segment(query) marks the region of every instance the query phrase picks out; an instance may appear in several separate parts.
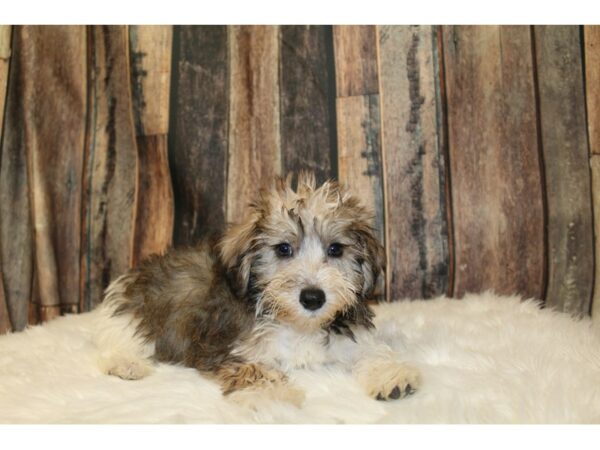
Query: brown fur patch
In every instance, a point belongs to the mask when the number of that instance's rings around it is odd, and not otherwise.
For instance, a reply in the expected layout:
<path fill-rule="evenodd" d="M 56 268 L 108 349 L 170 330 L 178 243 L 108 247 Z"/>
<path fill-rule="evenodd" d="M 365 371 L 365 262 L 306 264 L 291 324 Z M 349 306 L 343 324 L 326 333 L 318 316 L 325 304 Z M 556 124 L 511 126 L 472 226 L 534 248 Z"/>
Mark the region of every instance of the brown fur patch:
<path fill-rule="evenodd" d="M 214 373 L 222 386 L 224 396 L 235 391 L 259 384 L 278 383 L 283 383 L 287 381 L 287 377 L 282 372 L 272 369 L 268 369 L 264 366 L 260 364 L 250 363 L 232 363 L 222 366 Z"/>

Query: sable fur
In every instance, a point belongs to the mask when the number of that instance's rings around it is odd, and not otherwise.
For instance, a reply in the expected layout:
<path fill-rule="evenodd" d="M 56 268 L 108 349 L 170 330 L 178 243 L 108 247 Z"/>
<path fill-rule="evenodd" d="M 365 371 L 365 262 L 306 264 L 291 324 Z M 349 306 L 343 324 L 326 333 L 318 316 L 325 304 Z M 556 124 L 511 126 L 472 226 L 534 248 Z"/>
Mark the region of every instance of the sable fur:
<path fill-rule="evenodd" d="M 362 363 L 352 362 L 359 372 L 365 372 L 365 343 L 371 343 L 368 331 L 372 326 L 373 314 L 367 303 L 384 262 L 384 254 L 371 226 L 372 214 L 343 187 L 334 182 L 328 182 L 317 188 L 312 174 L 302 173 L 298 180 L 298 189 L 291 189 L 291 178 L 277 180 L 273 189 L 261 192 L 242 223 L 229 228 L 223 237 L 214 243 L 206 241 L 193 248 L 174 250 L 163 256 L 153 256 L 112 283 L 107 292 L 103 306 L 115 317 L 130 317 L 133 331 L 122 330 L 121 342 L 131 338 L 142 352 L 159 361 L 184 364 L 215 376 L 226 393 L 262 384 L 286 384 L 285 370 L 295 367 L 361 357 Z M 408 394 L 418 383 L 418 375 L 403 365 L 395 365 L 390 349 L 374 343 L 372 348 L 374 360 L 387 359 L 392 368 L 387 379 L 369 389 L 381 398 L 397 398 L 399 389 Z M 104 367 L 107 372 L 126 378 L 146 375 L 149 369 L 144 359 L 124 364 L 121 356 L 107 349 Z M 309 311 L 297 301 L 303 289 L 322 289 L 326 302 L 317 311 Z M 280 243 L 290 243 L 294 256 L 283 257 L 275 250 Z M 339 257 L 329 256 L 327 248 L 335 242 L 344 249 Z M 357 344 L 356 333 L 361 333 L 361 345 Z"/>

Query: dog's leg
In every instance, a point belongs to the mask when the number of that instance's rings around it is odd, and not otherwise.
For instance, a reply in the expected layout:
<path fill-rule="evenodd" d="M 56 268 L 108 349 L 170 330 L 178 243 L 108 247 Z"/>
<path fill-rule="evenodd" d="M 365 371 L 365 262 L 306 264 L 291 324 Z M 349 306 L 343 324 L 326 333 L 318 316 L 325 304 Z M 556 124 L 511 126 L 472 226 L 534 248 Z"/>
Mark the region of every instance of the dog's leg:
<path fill-rule="evenodd" d="M 232 362 L 225 364 L 214 372 L 214 373 L 222 388 L 223 394 L 230 398 L 237 403 L 257 409 L 259 403 L 265 400 L 277 400 L 291 403 L 300 408 L 304 400 L 304 393 L 288 383 L 287 375 L 276 369 L 272 369 L 257 363 Z"/>
<path fill-rule="evenodd" d="M 138 380 L 153 372 L 153 364 L 151 358 L 154 353 L 154 344 L 146 342 L 142 337 L 136 334 L 137 321 L 132 314 L 127 313 L 115 315 L 115 310 L 122 301 L 126 301 L 123 295 L 125 284 L 123 276 L 110 286 L 104 301 L 94 312 L 97 316 L 93 338 L 94 343 L 98 349 L 98 364 L 103 373 L 116 376 L 126 380 Z"/>
<path fill-rule="evenodd" d="M 346 338 L 337 337 L 331 348 L 332 353 L 338 354 L 337 360 L 350 367 L 354 376 L 363 387 L 368 395 L 378 400 L 398 399 L 414 393 L 420 387 L 421 379 L 419 370 L 403 362 L 397 353 L 392 350 L 388 345 L 381 341 L 369 330 L 360 330 L 355 332 L 356 342 L 350 340 Z"/>

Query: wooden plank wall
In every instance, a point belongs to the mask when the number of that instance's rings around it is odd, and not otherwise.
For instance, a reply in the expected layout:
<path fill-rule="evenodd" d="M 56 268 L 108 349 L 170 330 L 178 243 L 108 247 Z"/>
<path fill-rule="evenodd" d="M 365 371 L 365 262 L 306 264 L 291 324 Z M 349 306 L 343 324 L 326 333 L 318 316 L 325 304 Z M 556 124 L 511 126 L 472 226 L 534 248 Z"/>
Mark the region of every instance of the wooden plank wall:
<path fill-rule="evenodd" d="M 378 295 L 389 300 L 456 296 L 487 290 L 545 299 L 546 305 L 579 316 L 600 314 L 600 193 L 600 28 L 596 26 L 320 26 L 0 26 L 0 334 L 66 313 L 86 311 L 98 304 L 109 281 L 151 253 L 162 253 L 172 245 L 191 245 L 222 230 L 228 222 L 240 220 L 254 192 L 276 175 L 306 169 L 314 171 L 318 180 L 338 179 L 353 187 L 373 209 L 376 229 L 386 249 L 387 266 Z"/>
<path fill-rule="evenodd" d="M 452 184 L 452 218 L 454 230 L 455 295 L 461 296 L 466 292 L 477 292 L 492 287 L 499 293 L 508 294 L 519 292 L 529 297 L 541 298 L 544 287 L 544 220 L 539 148 L 537 136 L 536 109 L 530 31 L 528 27 L 449 27 L 442 29 L 446 80 L 449 161 Z"/>

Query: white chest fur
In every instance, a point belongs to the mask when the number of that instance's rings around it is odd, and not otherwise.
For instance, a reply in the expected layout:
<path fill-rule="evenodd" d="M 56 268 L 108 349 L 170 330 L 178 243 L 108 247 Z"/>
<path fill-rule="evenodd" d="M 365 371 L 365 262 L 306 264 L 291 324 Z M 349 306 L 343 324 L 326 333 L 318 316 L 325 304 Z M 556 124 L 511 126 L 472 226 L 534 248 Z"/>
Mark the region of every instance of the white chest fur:
<path fill-rule="evenodd" d="M 308 368 L 333 362 L 337 359 L 332 353 L 331 342 L 326 332 L 321 330 L 310 334 L 301 333 L 289 327 L 271 323 L 264 323 L 256 327 L 251 338 L 241 343 L 234 349 L 234 353 L 245 358 L 250 361 L 260 362 L 277 367 L 284 371 L 296 368 Z"/>

